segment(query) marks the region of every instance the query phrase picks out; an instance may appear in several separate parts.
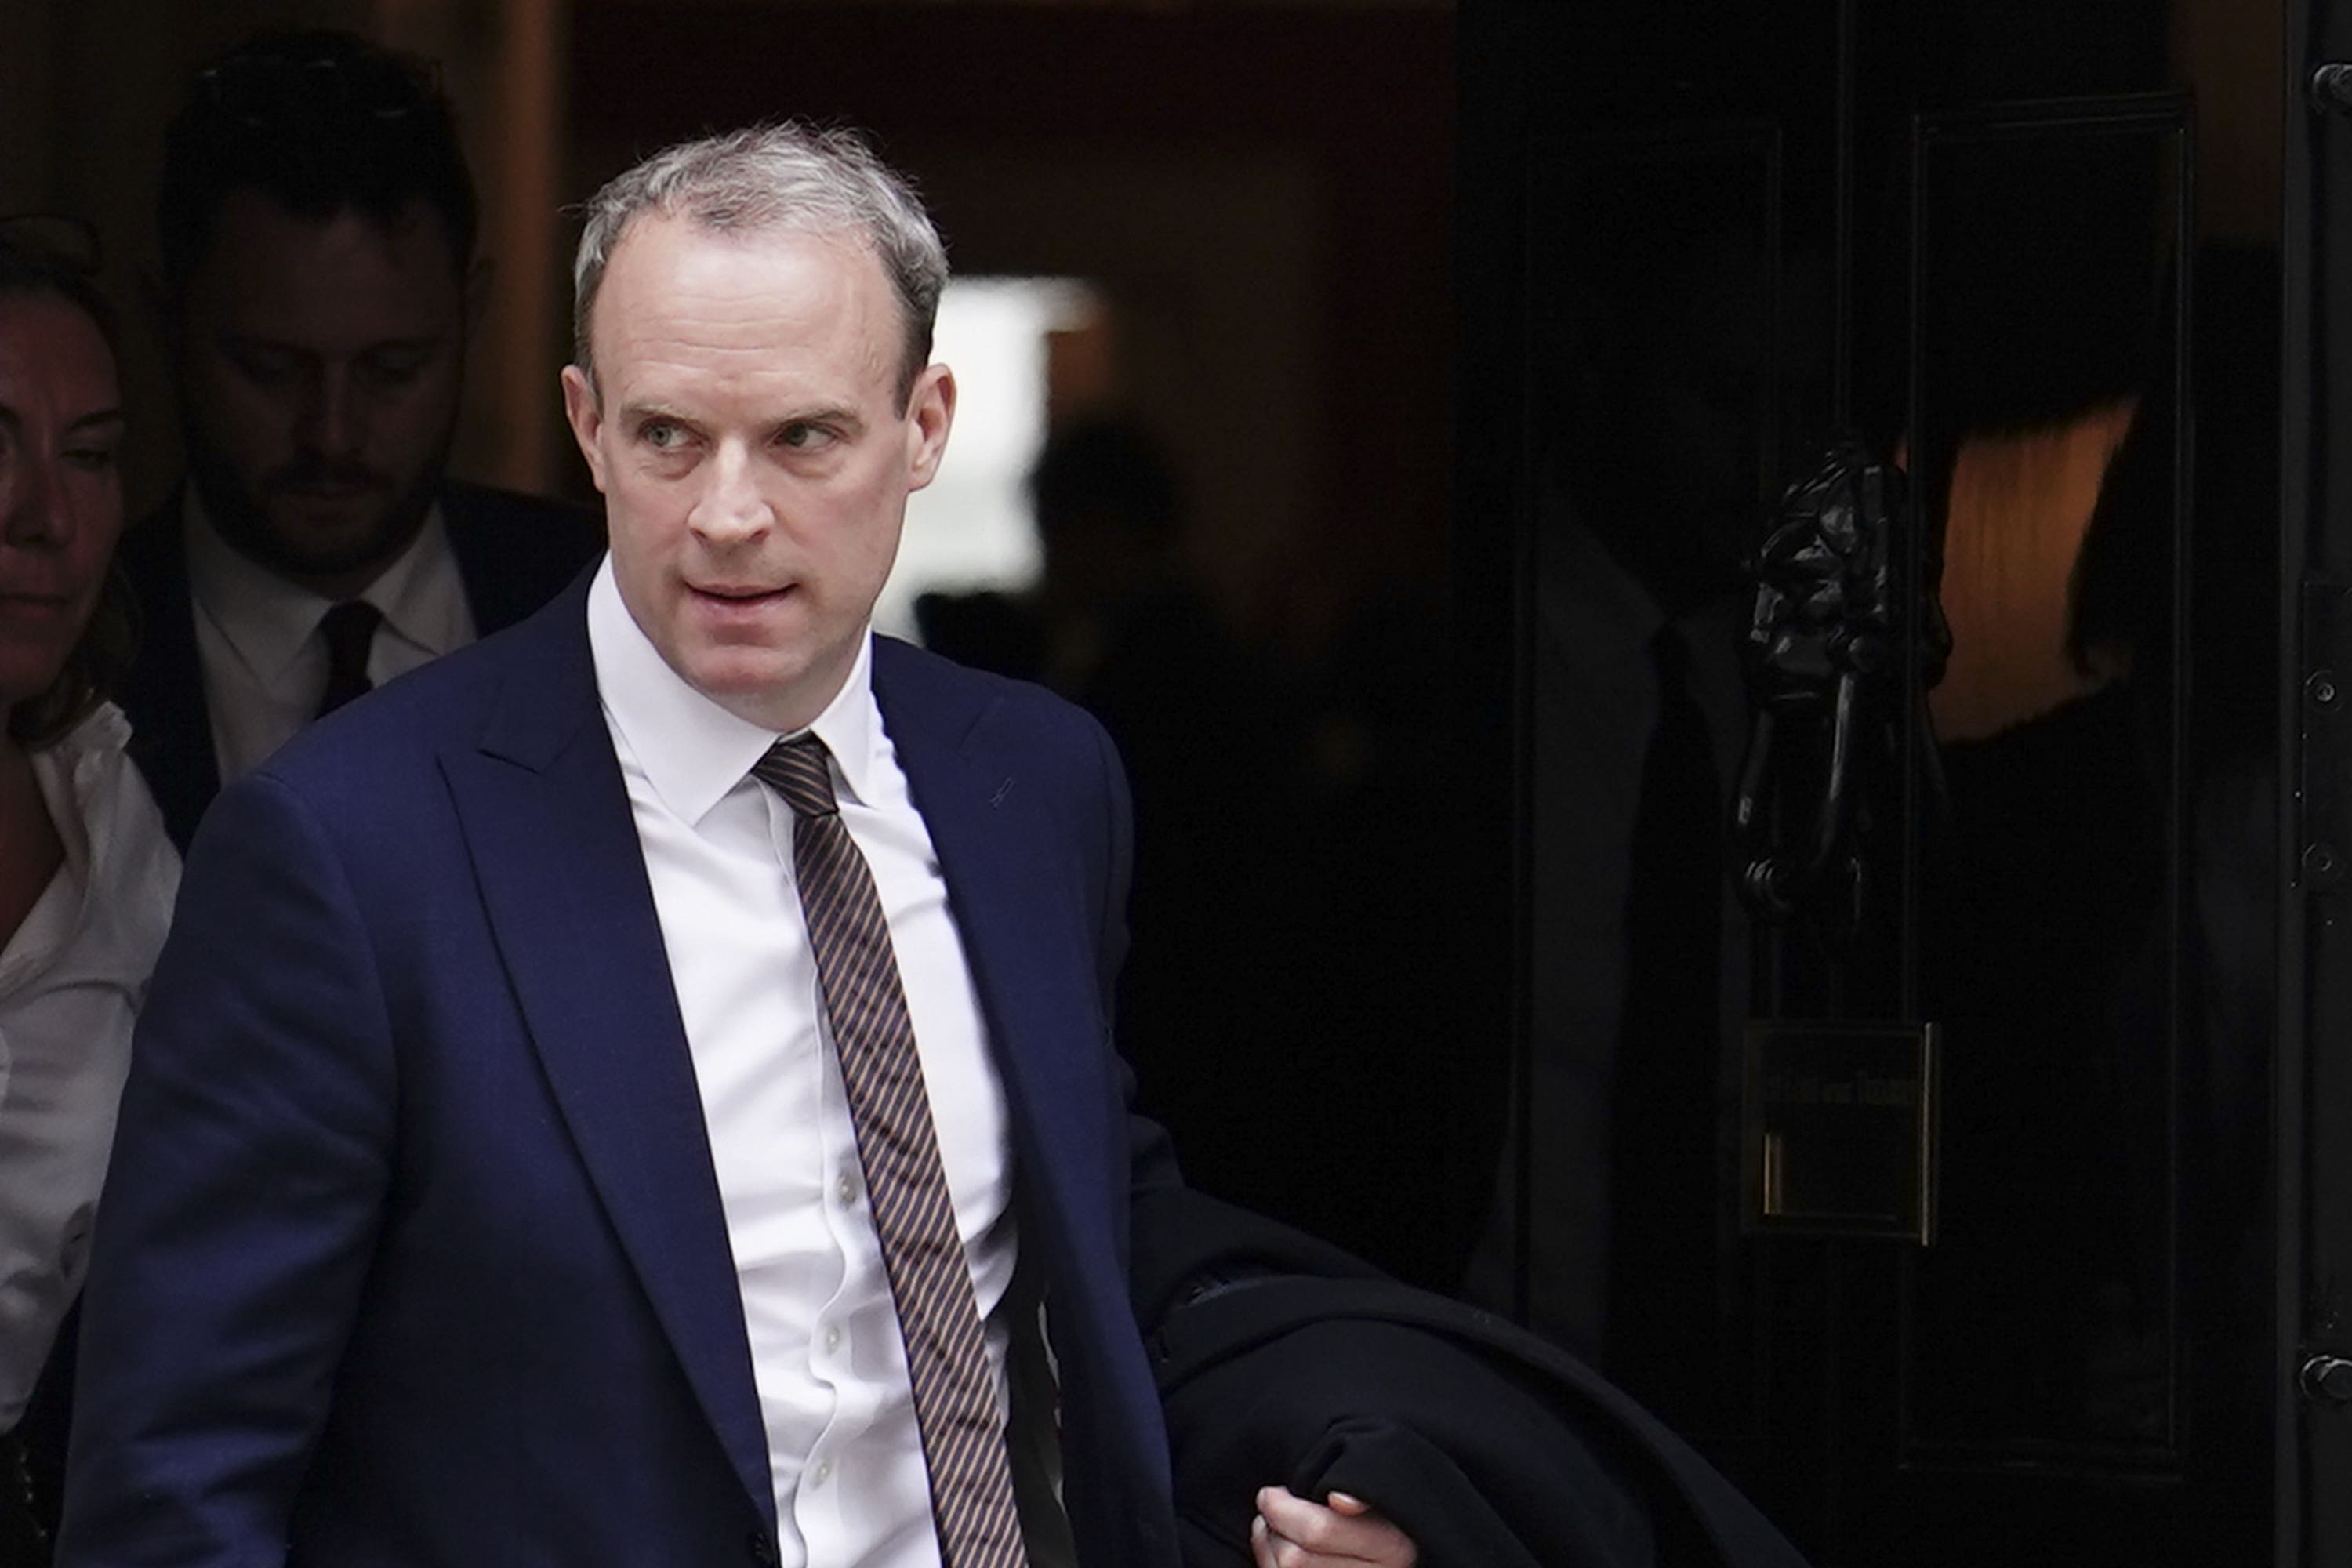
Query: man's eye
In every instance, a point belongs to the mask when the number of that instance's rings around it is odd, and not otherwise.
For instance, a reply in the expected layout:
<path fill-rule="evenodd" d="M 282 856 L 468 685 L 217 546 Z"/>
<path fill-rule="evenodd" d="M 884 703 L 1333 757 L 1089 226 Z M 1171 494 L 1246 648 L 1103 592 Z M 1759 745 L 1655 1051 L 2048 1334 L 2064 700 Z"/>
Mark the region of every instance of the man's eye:
<path fill-rule="evenodd" d="M 813 424 L 796 422 L 784 426 L 777 433 L 776 443 L 793 451 L 808 451 L 821 448 L 835 438 L 833 432 L 824 426 Z"/>
<path fill-rule="evenodd" d="M 230 351 L 229 358 L 237 370 L 250 380 L 266 384 L 277 384 L 291 379 L 300 369 L 296 356 L 287 352 L 248 347 Z"/>
<path fill-rule="evenodd" d="M 669 422 L 654 421 L 641 427 L 640 437 L 646 445 L 662 451 L 673 450 L 685 444 L 685 433 L 681 427 Z"/>
<path fill-rule="evenodd" d="M 76 468 L 93 473 L 104 473 L 113 471 L 118 460 L 118 448 L 113 445 L 94 443 L 68 448 L 64 454 L 66 460 Z"/>
<path fill-rule="evenodd" d="M 385 386 L 399 386 L 411 383 L 421 374 L 426 362 L 426 356 L 414 350 L 372 353 L 362 357 L 358 364 L 363 378 L 373 384 Z"/>

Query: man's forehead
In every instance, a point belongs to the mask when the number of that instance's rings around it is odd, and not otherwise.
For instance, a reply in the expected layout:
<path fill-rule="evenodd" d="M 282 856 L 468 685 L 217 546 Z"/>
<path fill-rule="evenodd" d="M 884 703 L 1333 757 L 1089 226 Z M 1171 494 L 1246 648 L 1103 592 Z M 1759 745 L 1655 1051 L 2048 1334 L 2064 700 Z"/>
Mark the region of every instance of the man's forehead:
<path fill-rule="evenodd" d="M 415 196 L 386 213 L 351 203 L 314 212 L 289 206 L 268 192 L 254 187 L 236 187 L 226 194 L 216 207 L 194 269 L 198 282 L 250 282 L 256 278 L 335 266 L 348 275 L 370 271 L 402 276 L 415 285 L 462 289 L 464 277 L 446 222 L 430 204 Z"/>
<path fill-rule="evenodd" d="M 819 299 L 830 307 L 824 320 L 836 323 L 862 317 L 876 341 L 869 346 L 885 360 L 896 356 L 902 330 L 901 307 L 878 255 L 866 237 L 853 231 L 814 228 L 779 223 L 747 228 L 718 227 L 688 216 L 651 212 L 630 221 L 610 251 L 590 314 L 591 342 L 619 348 L 642 331 L 663 332 L 676 312 L 712 295 L 740 294 L 740 277 L 727 264 L 746 259 L 791 267 L 776 278 L 776 288 L 751 295 L 745 301 L 783 316 Z M 706 293 L 699 286 L 728 277 Z"/>
<path fill-rule="evenodd" d="M 612 245 L 605 265 L 607 278 L 616 271 L 651 268 L 669 272 L 688 269 L 714 258 L 728 256 L 768 256 L 819 249 L 836 256 L 859 271 L 867 268 L 887 287 L 887 275 L 870 238 L 854 228 L 818 225 L 781 218 L 764 222 L 717 223 L 691 214 L 653 209 L 630 218 Z"/>
<path fill-rule="evenodd" d="M 230 331 L 302 341 L 329 340 L 344 342 L 440 335 L 453 329 L 463 301 L 464 281 L 453 262 L 439 216 L 417 203 L 387 220 L 353 207 L 316 217 L 293 213 L 263 193 L 239 191 L 223 204 L 205 258 L 190 279 L 189 305 Z"/>

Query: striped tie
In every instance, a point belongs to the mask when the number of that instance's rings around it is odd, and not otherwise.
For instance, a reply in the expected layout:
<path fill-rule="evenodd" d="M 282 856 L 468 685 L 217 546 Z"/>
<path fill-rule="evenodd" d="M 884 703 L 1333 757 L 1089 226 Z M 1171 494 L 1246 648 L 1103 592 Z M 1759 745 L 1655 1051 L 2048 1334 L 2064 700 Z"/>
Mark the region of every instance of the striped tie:
<path fill-rule="evenodd" d="M 839 817 L 824 744 L 810 734 L 773 745 L 751 772 L 789 804 L 794 815 L 793 856 L 799 893 L 849 1106 L 877 1233 L 907 1352 L 915 1413 L 930 1482 L 933 1515 L 944 1568 L 1025 1568 L 1004 1434 L 968 1268 L 939 1152 L 921 1067 L 884 914 L 869 868 Z"/>

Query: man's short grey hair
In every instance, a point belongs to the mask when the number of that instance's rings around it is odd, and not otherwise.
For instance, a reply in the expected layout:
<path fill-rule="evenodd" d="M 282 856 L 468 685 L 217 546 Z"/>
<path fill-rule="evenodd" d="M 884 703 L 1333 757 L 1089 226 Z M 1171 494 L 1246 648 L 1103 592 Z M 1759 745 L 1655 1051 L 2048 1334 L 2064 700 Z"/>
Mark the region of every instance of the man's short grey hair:
<path fill-rule="evenodd" d="M 869 246 L 893 286 L 904 317 L 906 342 L 899 389 L 902 404 L 929 358 L 937 306 L 950 273 L 942 241 L 908 180 L 883 163 L 856 132 L 788 121 L 757 126 L 676 145 L 656 153 L 609 182 L 583 206 L 584 225 L 573 267 L 575 361 L 594 384 L 589 330 L 593 305 L 609 258 L 632 221 L 646 214 L 681 217 L 715 233 L 743 234 L 776 229 L 802 235 L 855 237 Z"/>

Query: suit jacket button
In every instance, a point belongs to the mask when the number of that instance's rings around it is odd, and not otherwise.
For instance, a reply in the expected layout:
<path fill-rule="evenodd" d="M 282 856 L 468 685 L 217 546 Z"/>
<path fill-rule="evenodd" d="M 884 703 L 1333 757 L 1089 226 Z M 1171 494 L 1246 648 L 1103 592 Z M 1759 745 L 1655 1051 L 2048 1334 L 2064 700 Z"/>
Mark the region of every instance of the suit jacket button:
<path fill-rule="evenodd" d="M 771 1568 L 779 1561 L 779 1550 L 770 1535 L 762 1530 L 752 1531 L 749 1538 L 749 1550 L 753 1562 L 764 1568 Z"/>

